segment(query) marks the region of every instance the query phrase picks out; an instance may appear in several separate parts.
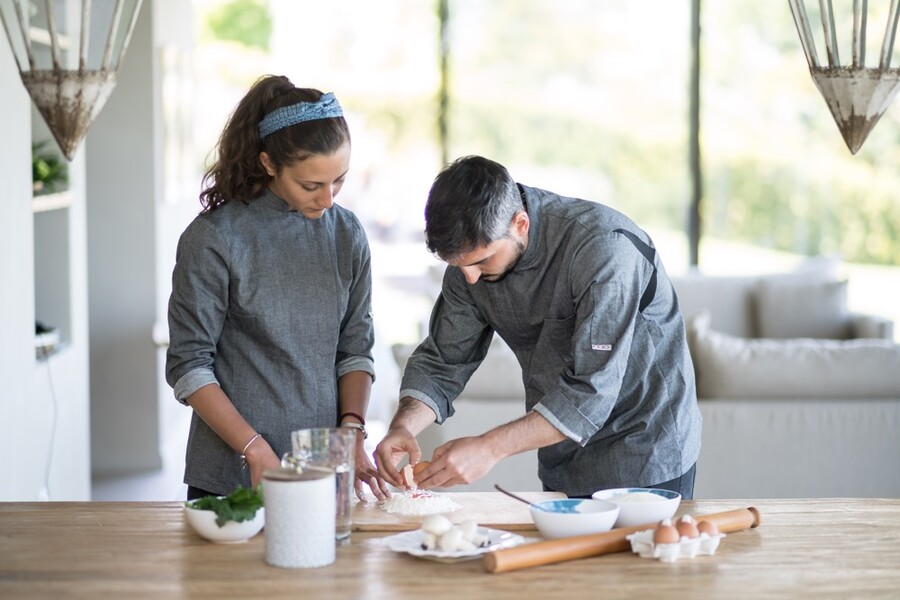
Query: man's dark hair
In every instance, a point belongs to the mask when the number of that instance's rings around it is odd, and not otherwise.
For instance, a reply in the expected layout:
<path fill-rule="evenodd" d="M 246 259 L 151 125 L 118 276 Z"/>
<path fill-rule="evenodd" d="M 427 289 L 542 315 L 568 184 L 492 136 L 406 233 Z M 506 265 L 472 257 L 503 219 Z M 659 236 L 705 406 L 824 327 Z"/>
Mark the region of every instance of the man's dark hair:
<path fill-rule="evenodd" d="M 444 260 L 449 260 L 482 245 L 489 244 L 508 235 L 510 225 L 515 214 L 525 209 L 518 187 L 505 167 L 498 163 L 479 156 L 467 156 L 458 159 L 442 170 L 437 176 L 430 190 L 425 208 L 425 234 L 427 250 Z"/>

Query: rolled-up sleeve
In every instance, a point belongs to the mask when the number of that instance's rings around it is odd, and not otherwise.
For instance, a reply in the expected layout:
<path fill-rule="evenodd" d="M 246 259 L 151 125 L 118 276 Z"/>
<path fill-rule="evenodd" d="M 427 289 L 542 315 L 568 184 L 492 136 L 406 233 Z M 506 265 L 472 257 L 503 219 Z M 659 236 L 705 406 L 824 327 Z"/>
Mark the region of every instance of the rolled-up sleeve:
<path fill-rule="evenodd" d="M 178 243 L 168 310 L 169 344 L 166 363 L 166 380 L 173 387 L 176 399 L 185 405 L 188 397 L 203 386 L 213 383 L 218 384 L 213 368 L 217 342 L 221 334 L 228 306 L 229 265 L 227 246 L 221 234 L 205 220 L 197 219 L 185 230 Z"/>

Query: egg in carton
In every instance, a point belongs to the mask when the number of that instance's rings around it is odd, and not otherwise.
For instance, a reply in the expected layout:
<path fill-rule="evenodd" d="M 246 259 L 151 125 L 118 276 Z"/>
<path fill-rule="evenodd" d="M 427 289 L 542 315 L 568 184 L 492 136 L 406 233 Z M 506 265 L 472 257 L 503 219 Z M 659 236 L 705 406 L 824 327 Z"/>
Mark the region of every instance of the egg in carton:
<path fill-rule="evenodd" d="M 626 536 L 631 545 L 632 552 L 646 558 L 655 558 L 663 562 L 673 562 L 679 558 L 693 558 L 699 555 L 714 555 L 724 534 L 719 531 L 714 522 L 702 520 L 697 522 L 689 515 L 685 515 L 674 523 L 669 519 L 662 521 L 653 529 L 643 530 Z"/>
<path fill-rule="evenodd" d="M 430 516 L 424 519 L 420 528 L 423 533 L 422 550 L 438 550 L 449 553 L 463 551 L 471 551 L 485 546 L 488 542 L 488 536 L 479 531 L 477 523 L 473 520 L 467 520 L 457 524 L 452 523 L 446 516 L 438 514 Z"/>

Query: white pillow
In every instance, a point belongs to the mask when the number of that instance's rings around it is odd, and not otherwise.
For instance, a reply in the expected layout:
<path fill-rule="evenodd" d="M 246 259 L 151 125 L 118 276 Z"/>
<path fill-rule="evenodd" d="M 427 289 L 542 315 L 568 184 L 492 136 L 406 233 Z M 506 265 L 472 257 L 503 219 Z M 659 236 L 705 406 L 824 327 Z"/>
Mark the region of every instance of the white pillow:
<path fill-rule="evenodd" d="M 709 312 L 712 322 L 717 329 L 731 334 L 751 337 L 755 331 L 753 307 L 753 294 L 758 278 L 754 276 L 708 276 L 693 272 L 687 275 L 670 278 L 675 288 L 681 312 L 684 318 L 688 319 L 705 311 Z"/>
<path fill-rule="evenodd" d="M 697 378 L 698 396 L 702 398 L 730 398 L 753 399 L 780 398 L 900 398 L 900 346 L 888 341 L 871 339 L 846 340 L 785 339 L 781 340 L 740 338 L 709 330 L 709 314 L 702 314 L 688 321 L 688 335 Z"/>
<path fill-rule="evenodd" d="M 847 281 L 793 281 L 772 278 L 759 280 L 755 292 L 756 319 L 759 337 L 766 338 L 813 338 L 846 339 L 850 332 L 850 320 L 847 304 Z"/>
<path fill-rule="evenodd" d="M 459 398 L 482 399 L 522 399 L 524 408 L 525 392 L 521 368 L 513 352 L 499 336 L 495 335 L 492 341 L 489 351 L 484 360 L 469 380 Z M 393 346 L 394 356 L 401 373 L 405 370 L 406 362 L 417 345 L 398 345 Z"/>

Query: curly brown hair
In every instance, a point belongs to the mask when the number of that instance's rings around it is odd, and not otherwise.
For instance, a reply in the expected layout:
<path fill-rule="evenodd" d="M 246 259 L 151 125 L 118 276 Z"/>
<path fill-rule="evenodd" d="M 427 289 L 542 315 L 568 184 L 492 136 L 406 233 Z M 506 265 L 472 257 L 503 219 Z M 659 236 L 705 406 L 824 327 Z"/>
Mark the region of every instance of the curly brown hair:
<path fill-rule="evenodd" d="M 239 103 L 227 122 L 218 141 L 216 160 L 203 176 L 200 197 L 203 213 L 208 213 L 227 202 L 235 200 L 245 202 L 260 196 L 266 189 L 271 179 L 260 161 L 260 152 L 265 151 L 277 172 L 310 156 L 331 154 L 350 141 L 349 127 L 343 117 L 326 118 L 298 123 L 284 128 L 260 139 L 258 125 L 265 116 L 276 109 L 302 102 L 317 102 L 323 93 L 313 88 L 296 88 L 286 76 L 266 75 L 257 80 Z"/>

